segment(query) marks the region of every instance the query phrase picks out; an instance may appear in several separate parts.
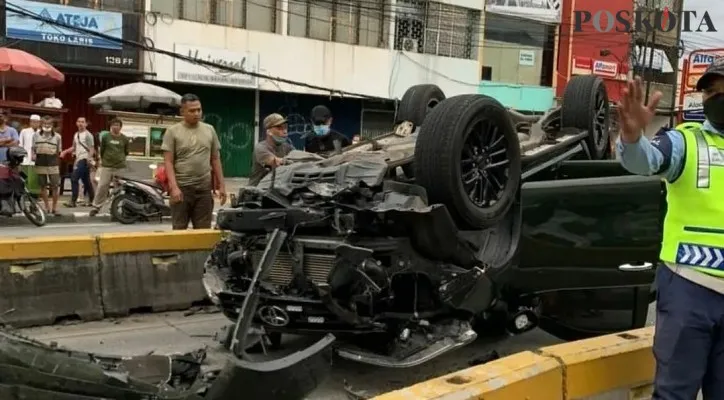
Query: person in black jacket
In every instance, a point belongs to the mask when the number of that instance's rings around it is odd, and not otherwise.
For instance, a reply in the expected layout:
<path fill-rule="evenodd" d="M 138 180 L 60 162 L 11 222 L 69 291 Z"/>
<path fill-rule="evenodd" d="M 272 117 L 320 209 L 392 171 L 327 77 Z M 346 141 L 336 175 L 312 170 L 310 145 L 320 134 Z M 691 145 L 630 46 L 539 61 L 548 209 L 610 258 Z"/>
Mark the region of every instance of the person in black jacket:
<path fill-rule="evenodd" d="M 324 153 L 334 151 L 337 147 L 342 148 L 348 146 L 352 143 L 350 139 L 335 130 L 331 129 L 332 117 L 331 112 L 325 105 L 319 105 L 312 108 L 311 117 L 313 125 L 313 132 L 308 133 L 305 139 L 305 151 L 312 153 Z M 338 142 L 338 146 L 335 146 L 335 142 Z"/>

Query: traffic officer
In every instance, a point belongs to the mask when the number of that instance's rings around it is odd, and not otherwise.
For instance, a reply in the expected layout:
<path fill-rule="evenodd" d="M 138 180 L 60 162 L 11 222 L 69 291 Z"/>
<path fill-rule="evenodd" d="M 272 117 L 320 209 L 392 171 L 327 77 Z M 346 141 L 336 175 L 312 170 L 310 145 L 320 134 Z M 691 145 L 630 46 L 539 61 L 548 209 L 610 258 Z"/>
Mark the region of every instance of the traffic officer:
<path fill-rule="evenodd" d="M 643 135 L 644 128 L 652 122 L 661 93 L 655 92 L 647 105 L 643 99 L 641 79 L 629 82 L 619 105 L 621 133 L 616 145 L 621 164 L 630 172 L 640 175 L 660 175 L 666 183 L 668 208 L 665 220 L 659 267 L 656 274 L 656 326 L 653 350 L 656 361 L 653 400 L 694 400 L 701 388 L 705 400 L 724 400 L 724 57 L 711 64 L 697 83 L 697 88 L 702 94 L 705 123 L 683 123 L 674 129 L 662 129 L 650 140 Z"/>

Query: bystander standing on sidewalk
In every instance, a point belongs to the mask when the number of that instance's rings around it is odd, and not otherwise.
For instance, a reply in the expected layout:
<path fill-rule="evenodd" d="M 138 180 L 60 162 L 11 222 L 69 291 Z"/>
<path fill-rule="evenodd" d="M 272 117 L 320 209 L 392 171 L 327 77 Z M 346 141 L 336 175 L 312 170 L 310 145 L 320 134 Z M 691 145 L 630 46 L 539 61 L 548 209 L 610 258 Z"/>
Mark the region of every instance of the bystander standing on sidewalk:
<path fill-rule="evenodd" d="M 60 174 L 59 163 L 59 156 L 62 149 L 62 140 L 60 135 L 54 131 L 54 123 L 52 117 L 46 115 L 42 120 L 41 130 L 37 132 L 32 140 L 33 143 L 31 155 L 34 162 L 40 188 L 40 196 L 44 203 L 45 209 L 54 215 L 58 214 L 57 206 L 59 195 Z M 48 190 L 52 199 L 52 205 L 49 199 Z"/>
<path fill-rule="evenodd" d="M 94 188 L 91 179 L 91 170 L 94 166 L 94 158 L 95 154 L 94 143 L 94 139 L 92 133 L 87 130 L 87 123 L 85 117 L 79 117 L 76 122 L 78 131 L 74 134 L 72 146 L 61 153 L 61 158 L 67 153 L 72 153 L 75 158 L 73 169 L 71 176 L 71 188 L 72 194 L 70 202 L 65 204 L 68 208 L 76 208 L 79 194 L 79 182 L 82 181 L 83 185 L 88 192 L 87 201 L 92 204 L 94 197 Z"/>
<path fill-rule="evenodd" d="M 195 94 L 185 94 L 181 101 L 181 113 L 184 120 L 168 128 L 163 138 L 164 163 L 168 179 L 172 224 L 172 229 L 187 229 L 190 221 L 194 229 L 207 229 L 211 227 L 214 204 L 212 190 L 217 189 L 221 206 L 226 202 L 225 186 L 219 151 L 220 145 L 214 128 L 210 125 L 202 122 L 202 109 L 200 100 Z M 212 182 L 212 173 L 218 186 L 214 188 Z"/>
<path fill-rule="evenodd" d="M 99 180 L 93 203 L 93 208 L 90 212 L 90 216 L 96 216 L 108 196 L 109 192 L 110 184 L 115 176 L 125 170 L 126 166 L 126 161 L 129 151 L 129 139 L 121 131 L 123 122 L 119 119 L 113 119 L 110 123 L 110 134 L 102 135 L 99 140 L 100 144 L 99 149 L 100 156 L 99 169 Z"/>
<path fill-rule="evenodd" d="M 31 156 L 33 151 L 33 140 L 35 136 L 40 130 L 41 119 L 39 115 L 34 114 L 29 117 L 29 126 L 21 130 L 19 134 L 19 146 L 23 147 L 26 150 L 27 154 L 22 164 L 32 164 Z"/>
<path fill-rule="evenodd" d="M 0 110 L 0 163 L 5 163 L 7 160 L 7 149 L 14 146 L 17 146 L 19 142 L 19 135 L 16 129 L 8 125 L 7 115 L 7 111 L 3 110 Z"/>

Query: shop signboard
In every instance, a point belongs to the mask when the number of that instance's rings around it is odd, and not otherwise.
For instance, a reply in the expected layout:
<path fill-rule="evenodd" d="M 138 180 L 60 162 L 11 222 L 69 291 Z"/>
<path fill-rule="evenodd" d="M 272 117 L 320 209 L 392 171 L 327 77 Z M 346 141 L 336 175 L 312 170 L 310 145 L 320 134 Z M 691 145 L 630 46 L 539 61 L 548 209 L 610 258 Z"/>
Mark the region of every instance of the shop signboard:
<path fill-rule="evenodd" d="M 220 69 L 180 59 L 174 59 L 174 81 L 202 85 L 257 89 L 258 85 L 258 78 L 248 74 L 238 73 L 224 69 Z M 259 54 L 245 51 L 231 50 L 183 44 L 175 44 L 174 51 L 190 58 L 227 66 L 234 69 L 257 73 L 259 66 Z"/>
<path fill-rule="evenodd" d="M 123 17 L 121 13 L 84 8 L 22 0 L 7 0 L 7 6 L 38 17 L 36 18 L 20 14 L 6 8 L 6 36 L 11 39 L 15 39 L 58 44 L 63 45 L 120 50 L 123 46 L 117 39 L 123 39 Z M 100 37 L 92 33 L 102 34 L 111 38 Z M 79 28 L 84 31 L 77 30 L 72 28 Z"/>
<path fill-rule="evenodd" d="M 701 94 L 702 93 L 695 92 L 691 93 L 684 94 L 683 107 L 683 119 L 686 121 L 703 122 L 705 119 L 703 110 L 703 106 Z"/>
<path fill-rule="evenodd" d="M 705 71 L 708 66 L 717 58 L 724 56 L 724 49 L 705 49 L 695 51 L 690 54 L 688 60 L 688 64 L 684 72 L 684 76 L 686 76 L 686 84 L 685 90 L 696 90 L 696 84 L 699 78 Z"/>

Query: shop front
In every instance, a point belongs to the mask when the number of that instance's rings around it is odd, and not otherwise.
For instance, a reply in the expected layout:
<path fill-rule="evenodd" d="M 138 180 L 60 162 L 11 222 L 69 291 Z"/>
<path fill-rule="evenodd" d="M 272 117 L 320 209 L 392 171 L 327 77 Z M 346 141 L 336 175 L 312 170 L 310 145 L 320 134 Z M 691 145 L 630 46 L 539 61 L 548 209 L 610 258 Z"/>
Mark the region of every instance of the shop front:
<path fill-rule="evenodd" d="M 60 100 L 67 112 L 60 128 L 64 143 L 70 143 L 75 129 L 75 120 L 82 115 L 91 123 L 89 129 L 96 133 L 106 128 L 107 118 L 88 104 L 88 99 L 96 93 L 115 86 L 141 79 L 140 52 L 137 48 L 126 46 L 114 40 L 104 39 L 15 14 L 7 10 L 0 15 L 0 29 L 5 33 L 4 46 L 24 50 L 45 60 L 65 74 L 65 81 L 62 86 L 34 94 L 33 98 L 39 101 L 49 97 L 55 97 Z M 98 8 L 88 8 L 69 6 L 62 0 L 39 2 L 23 0 L 12 0 L 12 4 L 19 9 L 57 21 L 82 21 L 81 27 L 119 39 L 139 41 L 143 12 L 143 2 L 112 2 L 114 9 L 104 8 L 101 1 L 81 2 Z M 15 98 L 27 101 L 28 93 L 16 91 L 7 94 L 8 98 Z"/>
<path fill-rule="evenodd" d="M 173 62 L 173 74 L 159 72 L 155 84 L 165 87 L 179 94 L 193 93 L 200 97 L 205 121 L 214 126 L 220 141 L 222 166 L 226 177 L 244 177 L 249 175 L 255 138 L 255 122 L 257 118 L 256 102 L 258 83 L 257 77 L 206 67 L 175 58 Z M 195 58 L 253 72 L 258 72 L 259 55 L 255 53 L 213 48 L 178 43 L 173 46 L 176 53 Z"/>

